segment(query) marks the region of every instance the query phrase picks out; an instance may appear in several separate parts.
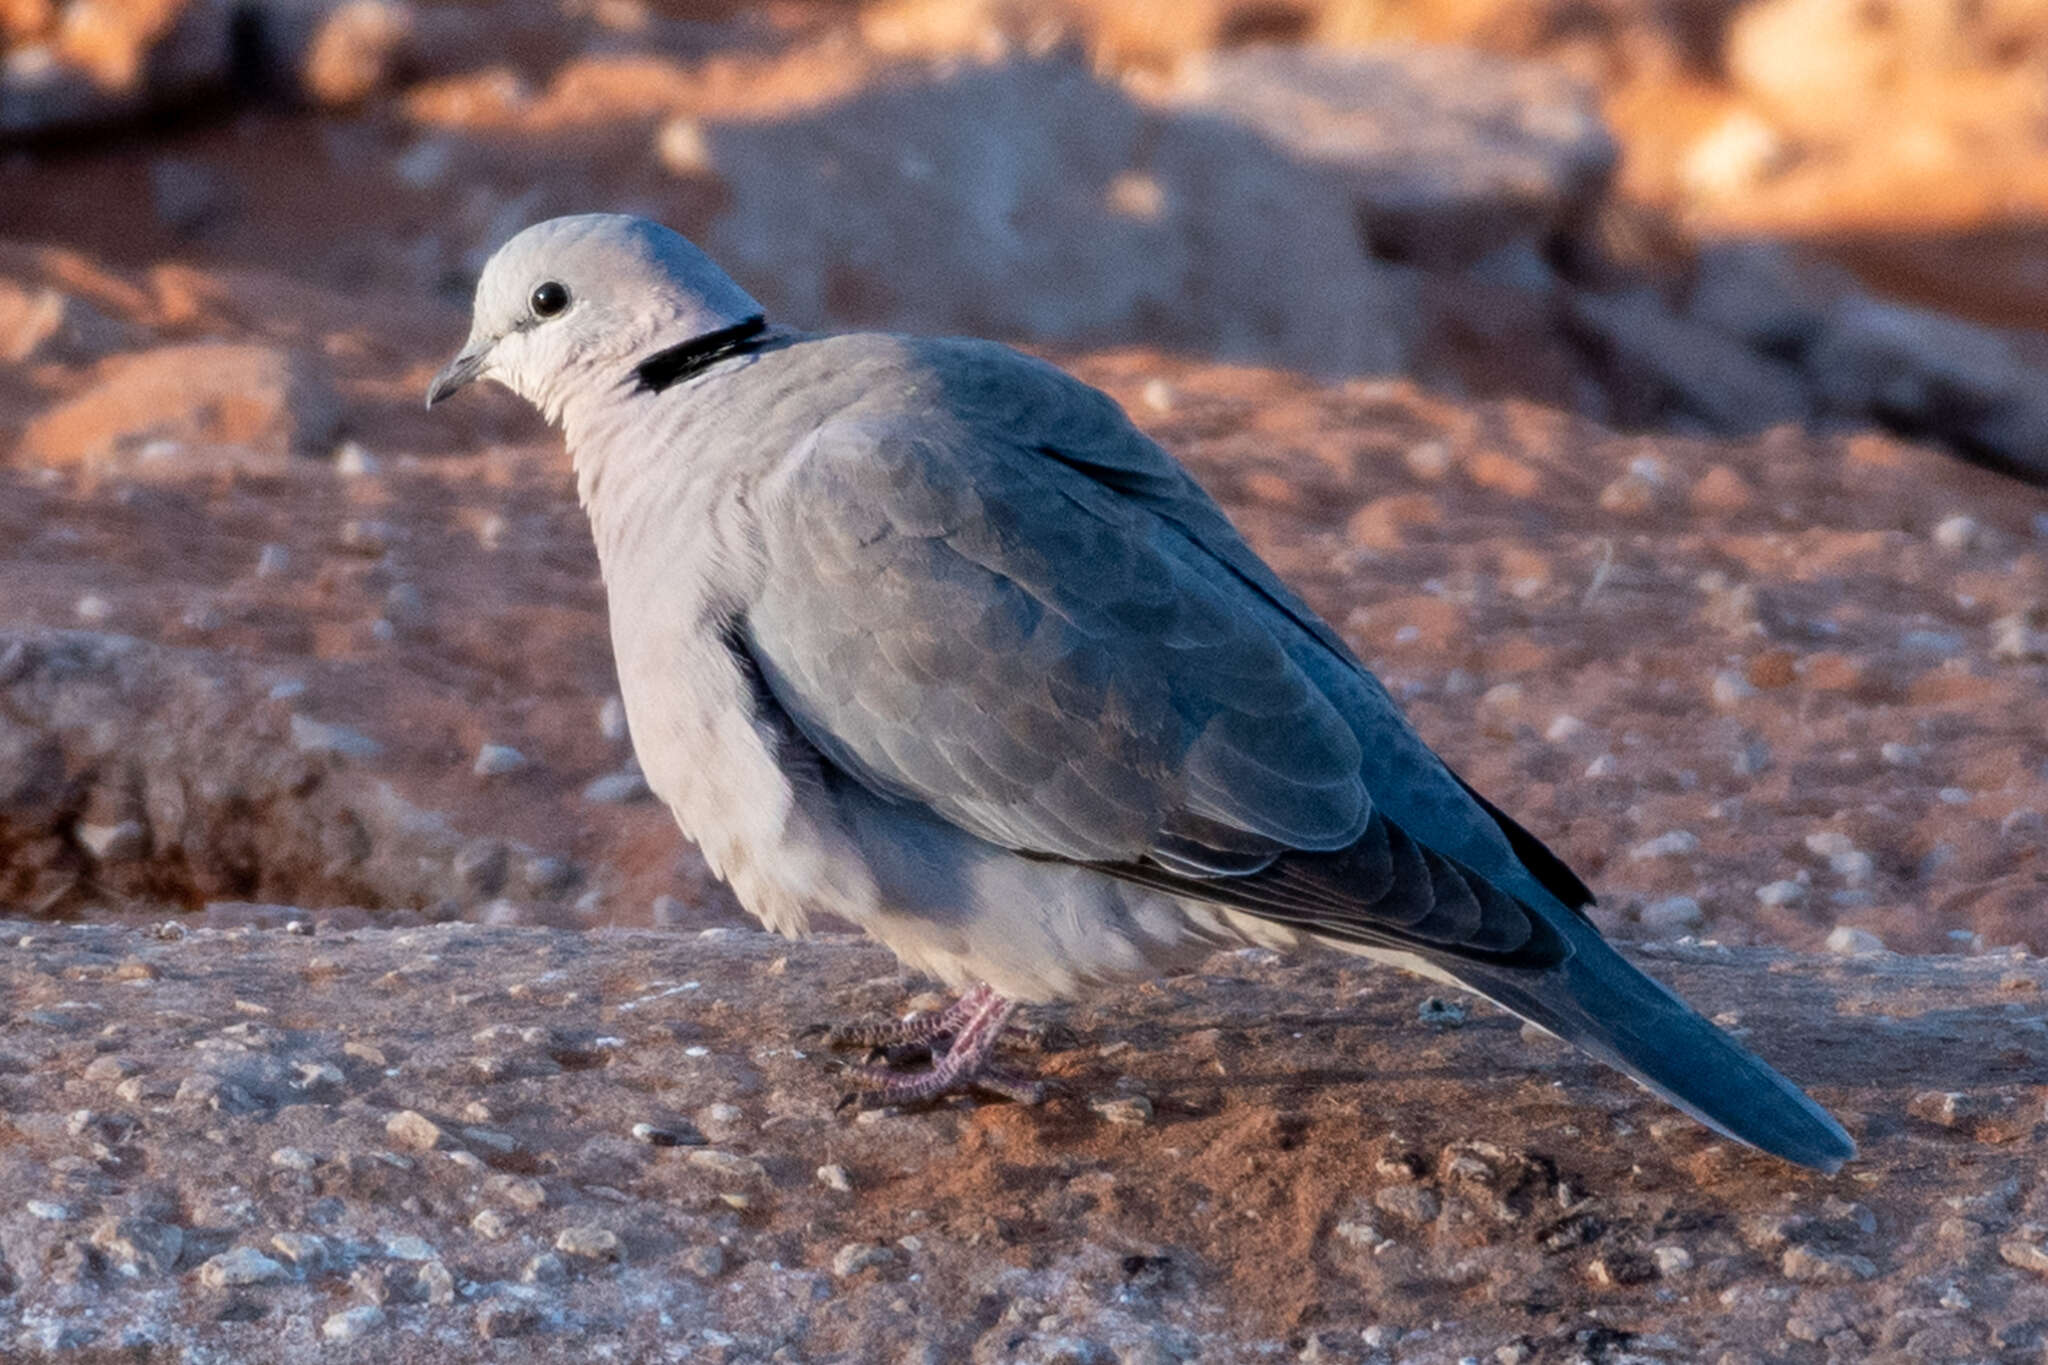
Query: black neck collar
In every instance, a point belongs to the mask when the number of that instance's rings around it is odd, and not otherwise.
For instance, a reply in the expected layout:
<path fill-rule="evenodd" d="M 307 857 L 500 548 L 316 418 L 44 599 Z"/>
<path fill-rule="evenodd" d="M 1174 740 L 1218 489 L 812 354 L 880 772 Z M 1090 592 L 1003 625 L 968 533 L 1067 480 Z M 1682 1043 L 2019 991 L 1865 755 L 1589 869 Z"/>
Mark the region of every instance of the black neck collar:
<path fill-rule="evenodd" d="M 757 349 L 767 328 L 764 316 L 757 314 L 736 324 L 653 353 L 633 367 L 633 381 L 636 392 L 658 393 L 701 372 L 721 360 Z"/>

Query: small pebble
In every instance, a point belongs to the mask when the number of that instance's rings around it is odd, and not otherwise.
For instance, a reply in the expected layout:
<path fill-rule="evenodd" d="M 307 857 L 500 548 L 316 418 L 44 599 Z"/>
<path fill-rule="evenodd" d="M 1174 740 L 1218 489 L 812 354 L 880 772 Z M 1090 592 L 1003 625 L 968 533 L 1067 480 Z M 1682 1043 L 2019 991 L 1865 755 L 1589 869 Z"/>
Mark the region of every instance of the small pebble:
<path fill-rule="evenodd" d="M 506 775 L 520 770 L 527 766 L 529 761 L 523 753 L 514 747 L 486 742 L 479 747 L 473 766 L 475 776 L 486 778 Z"/>
<path fill-rule="evenodd" d="M 1636 845 L 1630 852 L 1629 857 L 1635 861 L 1645 861 L 1659 858 L 1688 856 L 1698 851 L 1700 842 L 1696 835 L 1684 830 L 1674 830 Z"/>
<path fill-rule="evenodd" d="M 1430 439 L 1410 446 L 1403 452 L 1403 462 L 1411 475 L 1426 482 L 1440 479 L 1449 472 L 1452 462 L 1450 449 L 1443 440 Z"/>
<path fill-rule="evenodd" d="M 334 458 L 334 466 L 337 473 L 345 477 L 364 477 L 376 474 L 379 469 L 379 463 L 369 450 L 357 441 L 347 439 L 337 448 Z"/>
<path fill-rule="evenodd" d="M 97 594 L 88 593 L 78 598 L 73 609 L 79 620 L 89 625 L 95 625 L 103 623 L 113 615 L 113 607 L 107 599 Z"/>
<path fill-rule="evenodd" d="M 1815 1283 L 1848 1284 L 1870 1279 L 1877 1273 L 1874 1263 L 1864 1257 L 1846 1253 L 1828 1252 L 1801 1245 L 1794 1245 L 1785 1251 L 1781 1259 L 1781 1272 L 1787 1279 Z"/>
<path fill-rule="evenodd" d="M 1867 930 L 1844 925 L 1831 930 L 1825 941 L 1825 947 L 1829 952 L 1844 956 L 1865 956 L 1886 952 L 1885 945 L 1879 936 Z"/>
<path fill-rule="evenodd" d="M 509 1221 L 498 1210 L 486 1208 L 478 1212 L 470 1221 L 470 1226 L 477 1235 L 489 1241 L 500 1240 L 510 1232 Z"/>
<path fill-rule="evenodd" d="M 2036 1241 L 2014 1236 L 2001 1242 L 1998 1249 L 2001 1260 L 2014 1267 L 2048 1277 L 2048 1249 Z"/>
<path fill-rule="evenodd" d="M 842 1193 L 852 1192 L 852 1185 L 849 1174 L 843 1166 L 836 1164 L 828 1164 L 818 1168 L 814 1175 L 818 1183 L 828 1189 Z"/>
<path fill-rule="evenodd" d="M 491 1298 L 477 1308 L 474 1320 L 475 1328 L 479 1336 L 485 1339 L 502 1339 L 520 1336 L 530 1331 L 539 1322 L 539 1315 L 535 1309 L 523 1303 L 506 1298 Z"/>
<path fill-rule="evenodd" d="M 440 1126 L 416 1111 L 407 1109 L 393 1114 L 386 1123 L 386 1135 L 402 1145 L 420 1150 L 431 1150 L 442 1145 L 447 1136 Z"/>
<path fill-rule="evenodd" d="M 424 1264 L 413 1280 L 428 1308 L 445 1308 L 455 1301 L 455 1272 L 437 1259 Z"/>
<path fill-rule="evenodd" d="M 581 1225 L 565 1229 L 556 1237 L 555 1249 L 566 1255 L 595 1260 L 617 1260 L 620 1255 L 620 1241 L 616 1234 L 608 1229 L 593 1225 Z"/>
<path fill-rule="evenodd" d="M 1100 1099 L 1091 1102 L 1090 1109 L 1108 1123 L 1129 1126 L 1141 1126 L 1150 1122 L 1154 1115 L 1154 1106 L 1150 1099 L 1143 1096 Z"/>
<path fill-rule="evenodd" d="M 1723 670 L 1715 675 L 1712 685 L 1712 698 L 1716 706 L 1726 709 L 1732 708 L 1757 695 L 1757 690 L 1742 673 L 1732 670 Z"/>
<path fill-rule="evenodd" d="M 567 1266 L 561 1256 L 551 1250 L 537 1254 L 529 1259 L 521 1269 L 519 1277 L 522 1283 L 540 1285 L 560 1284 L 568 1278 Z"/>
<path fill-rule="evenodd" d="M 288 1277 L 288 1272 L 284 1266 L 252 1247 L 241 1246 L 211 1258 L 200 1267 L 199 1278 L 202 1284 L 212 1288 L 240 1287 L 271 1283 Z"/>
<path fill-rule="evenodd" d="M 293 745 L 302 752 L 317 753 L 332 753 L 351 758 L 372 758 L 383 752 L 381 744 L 358 731 L 344 725 L 325 723 L 297 714 L 289 718 Z"/>
<path fill-rule="evenodd" d="M 1462 1026 L 1467 1017 L 1465 1008 L 1459 1004 L 1436 997 L 1428 997 L 1419 1005 L 1417 1015 L 1419 1022 L 1427 1026 L 1437 1028 L 1456 1028 Z"/>
<path fill-rule="evenodd" d="M 289 547 L 276 543 L 264 544 L 258 555 L 255 571 L 257 576 L 266 578 L 282 576 L 289 570 L 291 562 Z"/>
<path fill-rule="evenodd" d="M 420 1236 L 408 1234 L 390 1238 L 384 1245 L 385 1254 L 392 1259 L 411 1262 L 421 1262 L 437 1259 L 438 1254 L 433 1245 Z"/>
<path fill-rule="evenodd" d="M 1949 515 L 1936 525 L 1932 534 L 1934 542 L 1946 550 L 1963 551 L 1979 547 L 1984 539 L 1984 529 L 1975 519 L 1965 514 Z"/>
<path fill-rule="evenodd" d="M 891 1249 L 871 1243 L 849 1243 L 840 1247 L 833 1257 L 831 1268 L 834 1276 L 842 1279 L 849 1278 L 871 1267 L 886 1265 L 894 1259 L 895 1254 Z"/>
<path fill-rule="evenodd" d="M 1755 894 L 1757 900 L 1766 907 L 1779 908 L 1800 904 L 1808 895 L 1807 886 L 1795 880 L 1781 879 L 1766 884 L 1758 888 Z"/>
<path fill-rule="evenodd" d="M 631 1136 L 637 1141 L 648 1145 L 662 1147 L 672 1147 L 684 1144 L 687 1139 L 685 1135 L 672 1128 L 645 1122 L 636 1122 L 630 1129 Z"/>
<path fill-rule="evenodd" d="M 1652 1248 L 1651 1256 L 1663 1276 L 1672 1277 L 1692 1268 L 1695 1260 L 1688 1249 L 1675 1245 L 1662 1245 Z"/>
<path fill-rule="evenodd" d="M 329 1315 L 322 1324 L 321 1333 L 323 1339 L 333 1342 L 347 1342 L 354 1341 L 385 1324 L 387 1315 L 384 1309 L 374 1304 L 361 1304 Z"/>
<path fill-rule="evenodd" d="M 1738 777 L 1755 777 L 1769 770 L 1774 762 L 1774 754 L 1768 743 L 1759 738 L 1744 744 L 1737 749 L 1731 760 L 1731 771 Z"/>
<path fill-rule="evenodd" d="M 1545 731 L 1545 741 L 1555 744 L 1565 744 L 1585 734 L 1588 727 L 1577 717 L 1567 714 L 1560 714 L 1554 718 Z"/>
<path fill-rule="evenodd" d="M 765 1179 L 766 1172 L 759 1162 L 728 1152 L 713 1148 L 701 1148 L 691 1152 L 689 1157 L 690 1163 L 730 1178 L 755 1180 Z"/>
<path fill-rule="evenodd" d="M 614 694 L 607 697 L 598 710 L 597 723 L 600 733 L 604 739 L 614 742 L 622 742 L 628 738 L 628 725 L 626 711 L 621 697 Z"/>
<path fill-rule="evenodd" d="M 589 804 L 627 804 L 645 800 L 652 794 L 643 775 L 635 772 L 620 772 L 599 777 L 588 783 L 582 790 L 582 799 Z"/>
<path fill-rule="evenodd" d="M 326 1239 L 315 1235 L 296 1232 L 280 1232 L 272 1237 L 271 1247 L 303 1272 L 312 1272 L 327 1264 L 330 1250 Z"/>

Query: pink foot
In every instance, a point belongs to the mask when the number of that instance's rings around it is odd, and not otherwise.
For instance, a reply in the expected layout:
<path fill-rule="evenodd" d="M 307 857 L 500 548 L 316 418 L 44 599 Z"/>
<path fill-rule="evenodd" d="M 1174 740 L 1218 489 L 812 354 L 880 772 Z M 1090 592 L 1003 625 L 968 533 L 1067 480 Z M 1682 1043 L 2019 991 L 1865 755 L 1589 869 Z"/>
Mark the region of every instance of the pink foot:
<path fill-rule="evenodd" d="M 905 1072 L 878 1065 L 853 1069 L 857 1089 L 842 1099 L 839 1108 L 923 1104 L 950 1094 L 979 1089 L 1025 1104 L 1037 1104 L 1046 1096 L 1043 1083 L 995 1063 L 993 1053 L 1017 1005 L 980 983 L 945 1010 L 881 1024 L 829 1028 L 824 1036 L 832 1046 L 863 1046 L 885 1051 L 919 1045 L 927 1047 L 933 1063 L 924 1071 Z"/>

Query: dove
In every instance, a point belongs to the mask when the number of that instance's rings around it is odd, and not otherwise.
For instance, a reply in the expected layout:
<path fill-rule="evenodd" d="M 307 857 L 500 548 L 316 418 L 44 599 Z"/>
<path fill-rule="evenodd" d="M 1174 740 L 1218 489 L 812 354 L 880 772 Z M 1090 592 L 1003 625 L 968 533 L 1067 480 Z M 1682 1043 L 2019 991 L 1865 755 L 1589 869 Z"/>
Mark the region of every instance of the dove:
<path fill-rule="evenodd" d="M 991 341 L 868 333 L 812 334 L 772 324 L 753 297 L 680 234 L 640 217 L 591 213 L 537 223 L 505 242 L 480 272 L 468 340 L 429 386 L 429 407 L 479 378 L 505 385 L 561 430 L 601 566 L 621 697 L 644 778 L 745 908 L 772 931 L 799 936 L 822 917 L 851 923 L 960 995 L 945 1011 L 835 1031 L 834 1042 L 924 1048 L 925 1065 L 862 1068 L 863 1103 L 912 1104 L 973 1088 L 1032 1101 L 1044 1088 L 997 1060 L 997 1044 L 1019 1005 L 1098 995 L 1195 966 L 1221 946 L 1349 952 L 1468 990 L 1581 1048 L 1721 1134 L 1801 1165 L 1832 1172 L 1856 1150 L 1845 1130 L 1802 1091 L 1615 951 L 1586 916 L 1593 894 L 1558 856 L 1444 764 L 1345 641 L 1266 565 L 1189 474 L 1108 397 L 1052 365 Z"/>

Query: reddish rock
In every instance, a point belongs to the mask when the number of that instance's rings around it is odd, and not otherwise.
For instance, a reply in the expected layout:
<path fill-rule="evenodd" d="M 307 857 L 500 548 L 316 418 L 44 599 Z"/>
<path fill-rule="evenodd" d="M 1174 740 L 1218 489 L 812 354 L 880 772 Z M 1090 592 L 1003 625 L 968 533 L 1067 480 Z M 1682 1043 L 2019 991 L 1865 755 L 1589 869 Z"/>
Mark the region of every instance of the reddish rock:
<path fill-rule="evenodd" d="M 187 467 L 195 460 L 223 459 L 231 463 L 274 462 L 292 454 L 326 453 L 339 427 L 339 406 L 318 365 L 308 356 L 263 345 L 224 343 L 164 347 L 104 363 L 88 390 L 35 418 L 22 435 L 21 455 L 41 463 L 133 468 L 172 461 Z"/>

